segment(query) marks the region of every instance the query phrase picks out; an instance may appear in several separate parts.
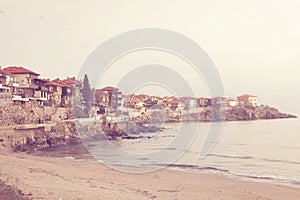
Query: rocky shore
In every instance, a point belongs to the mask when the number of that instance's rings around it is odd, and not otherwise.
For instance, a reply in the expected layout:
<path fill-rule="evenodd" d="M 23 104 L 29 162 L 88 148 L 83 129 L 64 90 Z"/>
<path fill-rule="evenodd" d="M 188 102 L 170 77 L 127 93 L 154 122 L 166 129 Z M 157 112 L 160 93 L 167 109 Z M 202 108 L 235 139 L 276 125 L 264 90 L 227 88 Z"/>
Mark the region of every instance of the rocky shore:
<path fill-rule="evenodd" d="M 281 113 L 278 109 L 271 107 L 263 107 L 259 106 L 261 107 L 234 107 L 230 110 L 226 111 L 226 120 L 229 121 L 251 120 L 264 119 L 273 119 L 292 118 L 297 118 L 297 116 L 290 114 L 285 113 Z"/>
<path fill-rule="evenodd" d="M 295 118 L 298 116 L 294 115 L 280 112 L 277 108 L 261 106 L 257 107 L 245 107 L 237 106 L 235 107 L 231 107 L 218 110 L 218 111 L 217 115 L 221 116 L 219 118 L 220 120 L 224 119 L 226 121 L 247 121 L 251 120 L 272 119 Z M 170 117 L 167 118 L 167 122 L 182 121 L 197 121 L 208 122 L 213 120 L 213 111 L 212 107 L 204 107 L 206 108 L 201 108 L 196 112 L 186 112 L 182 114 L 181 118 L 177 118 L 177 120 L 173 120 L 175 119 Z"/>

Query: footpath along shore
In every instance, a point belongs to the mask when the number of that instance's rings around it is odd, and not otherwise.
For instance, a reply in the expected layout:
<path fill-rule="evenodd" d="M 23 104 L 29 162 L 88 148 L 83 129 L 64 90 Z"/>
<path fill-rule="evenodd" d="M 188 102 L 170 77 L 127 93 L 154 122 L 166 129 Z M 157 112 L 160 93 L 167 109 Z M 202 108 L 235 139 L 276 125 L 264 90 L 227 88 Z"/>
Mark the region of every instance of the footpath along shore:
<path fill-rule="evenodd" d="M 33 199 L 109 199 L 113 200 L 128 199 L 162 199 L 166 200 L 181 199 L 191 199 L 204 200 L 211 199 L 234 200 L 251 200 L 255 199 L 260 200 L 280 200 L 284 199 L 295 200 L 300 200 L 300 188 L 292 187 L 269 183 L 252 182 L 233 179 L 218 175 L 213 175 L 189 172 L 185 172 L 165 169 L 150 173 L 140 174 L 132 174 L 119 172 L 114 170 L 94 161 L 87 161 L 83 162 L 62 158 L 30 155 L 23 153 L 2 153 L 0 155 L 0 180 L 7 185 L 16 187 L 15 191 L 24 193 L 24 197 L 20 198 Z M 3 192 L 2 188 L 0 198 L 3 199 Z M 5 199 L 15 199 L 13 198 L 4 198 Z"/>

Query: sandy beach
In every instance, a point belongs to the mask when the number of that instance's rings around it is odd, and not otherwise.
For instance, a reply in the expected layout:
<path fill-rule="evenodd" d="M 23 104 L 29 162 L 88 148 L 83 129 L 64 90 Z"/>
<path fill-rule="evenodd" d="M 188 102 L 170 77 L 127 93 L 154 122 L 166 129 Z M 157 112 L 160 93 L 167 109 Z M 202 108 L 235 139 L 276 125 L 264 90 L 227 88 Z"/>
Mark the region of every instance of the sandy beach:
<path fill-rule="evenodd" d="M 24 193 L 24 198 L 31 199 L 60 199 L 64 200 L 73 199 L 131 199 L 162 199 L 166 200 L 183 199 L 201 199 L 205 200 L 212 199 L 232 200 L 233 199 L 245 200 L 256 199 L 281 200 L 283 199 L 296 200 L 300 199 L 300 189 L 276 184 L 252 182 L 233 179 L 219 175 L 213 175 L 171 170 L 162 170 L 145 174 L 129 174 L 116 171 L 107 167 L 102 164 L 91 161 L 84 162 L 62 158 L 44 157 L 30 155 L 22 153 L 1 153 L 0 158 L 0 178 L 3 182 L 20 190 Z M 3 193 L 0 198 L 3 199 Z"/>

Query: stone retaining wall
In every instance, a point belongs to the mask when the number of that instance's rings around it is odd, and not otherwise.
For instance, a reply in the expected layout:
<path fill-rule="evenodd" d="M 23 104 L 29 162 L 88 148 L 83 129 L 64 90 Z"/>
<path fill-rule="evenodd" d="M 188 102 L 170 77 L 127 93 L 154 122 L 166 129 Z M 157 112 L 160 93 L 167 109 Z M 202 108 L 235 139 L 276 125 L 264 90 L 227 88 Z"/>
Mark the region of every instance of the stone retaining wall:
<path fill-rule="evenodd" d="M 9 126 L 16 125 L 31 124 L 50 123 L 57 122 L 70 117 L 71 115 L 71 110 L 67 108 L 47 106 L 40 106 L 37 102 L 31 101 L 23 105 L 19 103 L 14 103 L 14 102 L 1 99 L 0 102 L 0 126 Z"/>

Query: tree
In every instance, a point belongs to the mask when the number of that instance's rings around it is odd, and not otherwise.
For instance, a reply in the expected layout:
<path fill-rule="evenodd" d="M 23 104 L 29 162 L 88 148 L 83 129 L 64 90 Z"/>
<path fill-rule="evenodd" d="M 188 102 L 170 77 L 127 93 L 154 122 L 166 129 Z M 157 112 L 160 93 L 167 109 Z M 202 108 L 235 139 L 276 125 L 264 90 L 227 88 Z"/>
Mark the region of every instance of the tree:
<path fill-rule="evenodd" d="M 92 94 L 89 82 L 88 76 L 85 74 L 83 83 L 82 94 L 83 99 L 85 106 L 86 113 L 87 112 L 89 112 L 92 98 Z"/>

